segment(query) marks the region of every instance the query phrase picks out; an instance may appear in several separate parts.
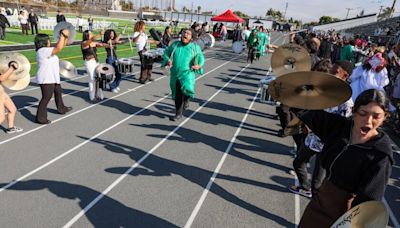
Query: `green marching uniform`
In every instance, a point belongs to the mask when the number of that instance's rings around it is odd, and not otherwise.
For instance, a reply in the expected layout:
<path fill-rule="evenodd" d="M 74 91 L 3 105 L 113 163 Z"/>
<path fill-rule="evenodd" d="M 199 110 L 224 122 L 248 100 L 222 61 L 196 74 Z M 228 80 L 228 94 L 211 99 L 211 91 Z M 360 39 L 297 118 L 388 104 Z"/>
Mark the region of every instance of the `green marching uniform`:
<path fill-rule="evenodd" d="M 180 83 L 183 95 L 194 99 L 195 91 L 195 73 L 200 74 L 204 73 L 201 67 L 196 73 L 192 68 L 193 65 L 199 65 L 203 68 L 204 62 L 204 56 L 202 52 L 200 47 L 196 44 L 191 42 L 185 46 L 181 41 L 176 41 L 166 49 L 164 53 L 164 59 L 162 65 L 162 67 L 166 66 L 172 55 L 172 66 L 170 70 L 171 75 L 170 80 L 170 85 L 172 97 L 175 101 L 176 91 L 176 83 L 178 79 Z"/>
<path fill-rule="evenodd" d="M 265 51 L 266 51 L 265 47 L 267 43 L 267 37 L 265 33 L 266 32 L 258 32 L 257 35 L 258 39 L 257 54 L 258 59 L 260 56 L 264 56 L 265 55 Z"/>

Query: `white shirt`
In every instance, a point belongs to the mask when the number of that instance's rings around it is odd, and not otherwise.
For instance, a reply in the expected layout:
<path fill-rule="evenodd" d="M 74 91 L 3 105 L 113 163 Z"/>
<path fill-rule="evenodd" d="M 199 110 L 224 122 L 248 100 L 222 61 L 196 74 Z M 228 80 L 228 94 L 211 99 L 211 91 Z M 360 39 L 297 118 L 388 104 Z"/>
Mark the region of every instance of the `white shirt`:
<path fill-rule="evenodd" d="M 77 22 L 78 26 L 83 26 L 83 18 L 77 18 Z"/>
<path fill-rule="evenodd" d="M 54 48 L 52 47 L 42 47 L 37 51 L 36 58 L 37 63 L 38 67 L 36 77 L 36 82 L 39 84 L 60 84 L 59 62 L 59 59 L 57 55 L 51 55 L 52 52 Z"/>
<path fill-rule="evenodd" d="M 136 48 L 138 52 L 143 50 L 146 45 L 148 38 L 146 34 L 144 33 L 135 32 L 133 35 L 133 39 L 134 39 L 138 36 L 140 36 L 136 42 Z"/>

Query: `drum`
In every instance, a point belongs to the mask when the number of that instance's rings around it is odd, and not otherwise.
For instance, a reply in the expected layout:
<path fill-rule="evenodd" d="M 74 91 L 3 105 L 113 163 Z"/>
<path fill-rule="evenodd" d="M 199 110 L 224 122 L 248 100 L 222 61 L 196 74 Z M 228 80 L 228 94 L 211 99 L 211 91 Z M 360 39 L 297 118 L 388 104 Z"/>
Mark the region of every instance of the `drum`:
<path fill-rule="evenodd" d="M 242 52 L 244 48 L 243 43 L 243 41 L 238 41 L 234 42 L 232 46 L 232 50 L 233 52 L 238 54 Z"/>
<path fill-rule="evenodd" d="M 119 73 L 127 75 L 133 75 L 134 62 L 133 59 L 125 58 L 121 58 L 117 60 L 118 71 Z"/>
<path fill-rule="evenodd" d="M 268 87 L 271 82 L 277 78 L 273 75 L 267 75 L 267 76 L 260 80 L 260 84 L 259 85 L 261 88 L 260 102 L 263 103 L 274 105 L 275 105 L 275 101 L 273 99 L 269 94 L 268 91 Z"/>
<path fill-rule="evenodd" d="M 194 43 L 198 44 L 200 46 L 201 50 L 203 50 L 207 48 L 211 48 L 213 47 L 215 43 L 215 39 L 214 36 L 208 33 L 206 33 L 198 38 Z"/>
<path fill-rule="evenodd" d="M 108 64 L 99 64 L 96 68 L 95 70 L 96 74 L 96 79 L 99 80 L 103 81 L 105 83 L 110 83 L 114 81 L 115 77 L 115 71 L 112 65 Z"/>

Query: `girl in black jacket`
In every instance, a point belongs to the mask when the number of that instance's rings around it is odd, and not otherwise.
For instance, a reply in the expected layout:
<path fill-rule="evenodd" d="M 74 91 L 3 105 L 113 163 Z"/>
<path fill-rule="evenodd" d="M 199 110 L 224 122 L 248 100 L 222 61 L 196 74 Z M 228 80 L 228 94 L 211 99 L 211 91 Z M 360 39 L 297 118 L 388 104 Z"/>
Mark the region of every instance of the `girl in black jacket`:
<path fill-rule="evenodd" d="M 306 209 L 298 227 L 330 227 L 341 215 L 354 206 L 363 202 L 373 200 L 382 200 L 387 182 L 390 176 L 393 163 L 392 143 L 389 137 L 379 128 L 387 117 L 389 100 L 383 91 L 371 89 L 363 92 L 356 99 L 353 110 L 353 117 L 349 119 L 322 111 L 302 111 L 298 113 L 299 118 L 323 141 L 325 145 L 321 153 L 322 163 L 327 172 L 326 178 L 322 184 L 319 193 L 313 197 Z"/>

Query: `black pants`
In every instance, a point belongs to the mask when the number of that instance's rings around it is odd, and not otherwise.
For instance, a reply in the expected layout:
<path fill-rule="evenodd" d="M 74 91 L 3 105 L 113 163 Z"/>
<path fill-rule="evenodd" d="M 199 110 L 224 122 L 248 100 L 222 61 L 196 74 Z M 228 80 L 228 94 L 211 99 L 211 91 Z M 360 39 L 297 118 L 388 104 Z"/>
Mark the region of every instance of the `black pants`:
<path fill-rule="evenodd" d="M 185 107 L 187 107 L 189 103 L 189 97 L 184 95 L 181 90 L 181 84 L 179 80 L 176 80 L 176 90 L 175 101 L 176 115 L 182 115 L 183 111 L 184 111 Z"/>
<path fill-rule="evenodd" d="M 141 71 L 139 80 L 141 83 L 145 83 L 147 81 L 151 79 L 151 78 L 153 63 L 145 59 L 146 58 L 143 54 L 143 50 L 138 52 L 140 58 L 141 66 Z"/>
<path fill-rule="evenodd" d="M 320 154 L 314 151 L 303 145 L 298 151 L 297 155 L 293 162 L 293 166 L 297 176 L 299 180 L 300 185 L 307 189 L 311 189 L 313 194 L 317 193 L 326 174 L 325 169 L 321 167 Z M 316 158 L 311 183 L 308 177 L 307 166 L 310 160 L 316 154 Z"/>
<path fill-rule="evenodd" d="M 36 117 L 36 121 L 40 123 L 45 123 L 48 121 L 47 116 L 47 106 L 54 92 L 55 101 L 58 113 L 63 114 L 66 112 L 66 108 L 63 102 L 62 97 L 62 89 L 60 84 L 40 84 L 41 92 L 42 93 L 42 97 L 39 103 L 37 112 Z"/>
<path fill-rule="evenodd" d="M 0 27 L 0 39 L 3 40 L 7 37 L 5 35 L 6 33 L 6 28 L 4 27 Z"/>
<path fill-rule="evenodd" d="M 32 35 L 35 34 L 34 32 L 34 28 L 37 35 L 38 34 L 38 30 L 37 23 L 31 23 L 30 26 L 31 24 L 31 29 Z"/>

